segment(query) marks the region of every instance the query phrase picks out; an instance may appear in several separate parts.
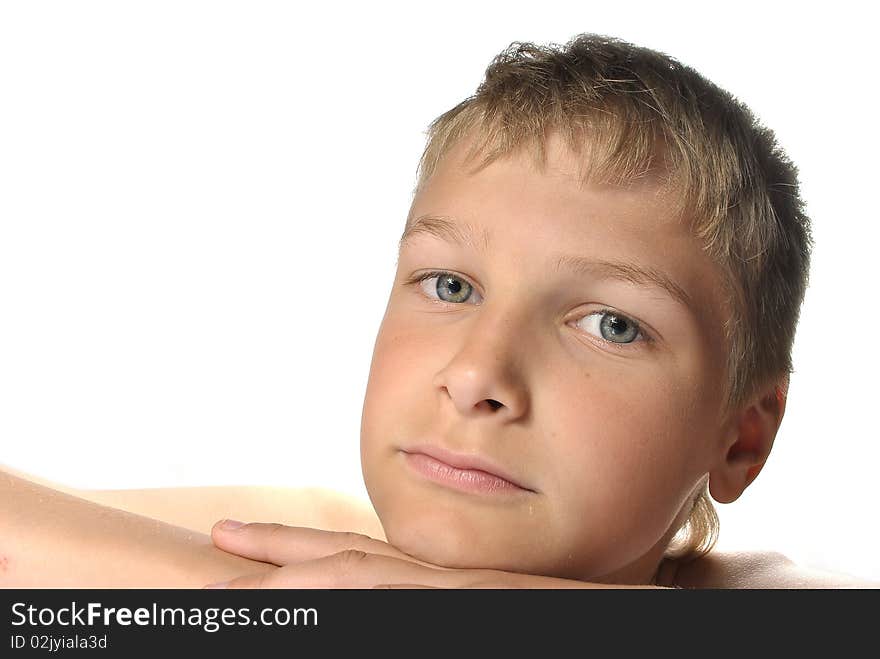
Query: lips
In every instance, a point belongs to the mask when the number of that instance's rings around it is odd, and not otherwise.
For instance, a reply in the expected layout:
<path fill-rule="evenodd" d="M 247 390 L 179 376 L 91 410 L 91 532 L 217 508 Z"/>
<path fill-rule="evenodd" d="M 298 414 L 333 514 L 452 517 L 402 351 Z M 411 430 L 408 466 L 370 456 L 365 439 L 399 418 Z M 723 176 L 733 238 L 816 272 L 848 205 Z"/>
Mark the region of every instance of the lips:
<path fill-rule="evenodd" d="M 536 491 L 523 483 L 508 470 L 487 457 L 473 454 L 459 454 L 435 445 L 423 444 L 403 449 L 412 463 L 417 463 L 422 470 L 430 469 L 431 473 L 440 477 L 444 480 L 451 480 L 481 489 L 491 490 L 516 488 L 532 492 Z M 425 456 L 431 460 L 420 460 L 419 456 Z"/>

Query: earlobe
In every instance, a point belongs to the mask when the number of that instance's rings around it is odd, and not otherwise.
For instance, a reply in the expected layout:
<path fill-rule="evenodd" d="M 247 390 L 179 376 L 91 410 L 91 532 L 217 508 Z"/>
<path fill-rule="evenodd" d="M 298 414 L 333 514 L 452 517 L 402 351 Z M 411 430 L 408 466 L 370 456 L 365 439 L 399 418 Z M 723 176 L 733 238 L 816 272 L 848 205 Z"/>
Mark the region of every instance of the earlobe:
<path fill-rule="evenodd" d="M 736 413 L 729 435 L 724 440 L 718 462 L 710 472 L 709 493 L 718 503 L 729 503 L 735 501 L 757 476 L 767 461 L 784 414 L 787 397 L 788 379 L 787 375 L 783 380 L 765 389 Z"/>

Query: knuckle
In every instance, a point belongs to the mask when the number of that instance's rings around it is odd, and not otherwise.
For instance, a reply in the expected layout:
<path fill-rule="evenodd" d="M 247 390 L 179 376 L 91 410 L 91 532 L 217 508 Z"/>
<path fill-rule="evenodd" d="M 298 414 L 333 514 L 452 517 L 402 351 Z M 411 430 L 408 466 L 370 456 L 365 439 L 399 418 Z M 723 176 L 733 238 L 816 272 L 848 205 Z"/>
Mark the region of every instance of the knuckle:
<path fill-rule="evenodd" d="M 249 531 L 253 533 L 268 534 L 273 534 L 284 528 L 284 525 L 278 523 L 262 522 L 250 522 L 241 527 L 241 531 Z"/>
<path fill-rule="evenodd" d="M 365 552 L 357 549 L 346 549 L 333 555 L 334 566 L 341 574 L 346 574 L 358 566 L 362 565 L 369 555 Z"/>
<path fill-rule="evenodd" d="M 366 535 L 355 532 L 341 532 L 341 544 L 347 548 L 352 549 L 358 549 L 365 552 L 375 540 Z"/>
<path fill-rule="evenodd" d="M 270 534 L 276 534 L 286 527 L 279 523 L 266 523 L 264 529 L 265 527 Z"/>
<path fill-rule="evenodd" d="M 266 539 L 269 542 L 280 541 L 283 531 L 286 527 L 284 525 L 277 523 L 266 523 L 263 528 L 265 529 Z"/>

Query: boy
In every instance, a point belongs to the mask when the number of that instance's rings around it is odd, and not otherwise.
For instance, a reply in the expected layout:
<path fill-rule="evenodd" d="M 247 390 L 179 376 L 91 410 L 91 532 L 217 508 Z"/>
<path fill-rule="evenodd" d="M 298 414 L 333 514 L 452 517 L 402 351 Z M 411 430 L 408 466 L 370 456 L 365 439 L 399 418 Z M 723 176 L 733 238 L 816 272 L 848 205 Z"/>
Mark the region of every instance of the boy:
<path fill-rule="evenodd" d="M 361 452 L 365 483 L 390 543 L 411 555 L 442 565 L 491 568 L 607 583 L 652 583 L 664 555 L 691 559 L 710 550 L 717 532 L 707 493 L 722 503 L 736 500 L 765 464 L 784 412 L 791 346 L 809 269 L 810 231 L 798 194 L 795 169 L 745 107 L 693 71 L 660 54 L 611 39 L 584 35 L 558 50 L 517 43 L 494 60 L 475 96 L 444 114 L 432 125 L 413 204 L 401 244 L 398 274 L 377 339 L 364 408 Z M 503 476 L 503 480 L 483 481 L 486 491 L 459 493 L 454 485 L 475 484 L 478 477 L 447 465 L 470 466 Z M 690 536 L 671 549 L 672 538 L 688 519 Z"/>
<path fill-rule="evenodd" d="M 735 556 L 720 566 L 709 554 L 718 531 L 709 496 L 726 503 L 737 499 L 765 464 L 784 413 L 792 342 L 809 269 L 810 231 L 798 194 L 795 169 L 744 107 L 693 71 L 660 54 L 605 37 L 582 35 L 559 50 L 516 43 L 493 62 L 478 93 L 434 121 L 400 248 L 398 270 L 375 346 L 363 411 L 361 439 L 362 472 L 376 514 L 329 520 L 347 508 L 319 495 L 295 501 L 324 509 L 305 524 L 286 507 L 287 523 L 364 533 L 375 539 L 258 525 L 213 533 L 217 544 L 242 558 L 212 552 L 201 537 L 197 562 L 182 531 L 122 515 L 95 524 L 102 511 L 59 493 L 48 510 L 73 538 L 85 526 L 102 537 L 104 565 L 139 565 L 141 584 L 203 579 L 208 567 L 223 578 L 257 572 L 232 584 L 278 586 L 382 584 L 368 570 L 404 576 L 414 585 L 528 585 L 528 578 L 504 582 L 508 575 L 534 575 L 534 585 L 564 587 L 568 584 L 672 585 L 666 575 L 678 568 L 677 583 L 693 586 L 800 585 L 786 560 L 761 554 L 761 584 L 733 574 L 750 560 Z M 1 521 L 36 554 L 18 551 L 19 579 L 47 579 L 55 568 L 46 533 L 26 526 L 21 508 L 45 516 L 38 485 L 6 480 L 19 505 L 2 509 Z M 176 497 L 159 519 L 178 520 L 187 507 Z M 345 547 L 384 559 L 357 562 Z M 130 571 L 118 569 L 108 583 L 122 586 Z M 140 532 L 138 563 L 127 537 Z M 151 514 L 142 504 L 105 501 Z M 189 527 L 208 518 L 204 509 Z M 329 553 L 345 560 L 321 562 Z"/>

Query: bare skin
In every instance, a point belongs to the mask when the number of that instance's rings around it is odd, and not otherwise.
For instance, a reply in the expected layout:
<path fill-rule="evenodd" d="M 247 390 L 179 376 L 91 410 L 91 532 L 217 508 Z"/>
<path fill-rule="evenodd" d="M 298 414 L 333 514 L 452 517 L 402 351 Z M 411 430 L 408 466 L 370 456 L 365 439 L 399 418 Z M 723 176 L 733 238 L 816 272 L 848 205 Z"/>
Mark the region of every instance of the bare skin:
<path fill-rule="evenodd" d="M 276 564 L 241 556 L 265 547 L 268 524 L 247 524 L 245 534 L 229 535 L 214 527 L 216 520 L 226 517 L 337 531 L 356 549 L 359 533 L 379 541 L 385 539 L 375 513 L 366 503 L 323 488 L 283 488 L 231 487 L 128 490 L 80 490 L 3 467 L 0 476 L 0 587 L 201 588 L 207 584 L 277 571 Z M 800 568 L 776 552 L 715 552 L 679 569 L 677 573 L 664 575 L 665 583 L 690 588 L 811 588 L 878 587 L 872 583 L 850 577 Z M 575 587 L 541 585 L 539 576 L 528 587 Z M 337 540 L 327 545 L 335 552 L 344 546 Z"/>
<path fill-rule="evenodd" d="M 0 482 L 0 585 L 7 587 L 197 587 L 215 578 L 261 569 L 262 564 L 217 550 L 205 534 L 125 511 L 108 507 L 7 474 L 1 474 Z"/>
<path fill-rule="evenodd" d="M 652 584 L 670 541 L 706 483 L 712 498 L 723 504 L 736 500 L 764 466 L 784 414 L 785 397 L 779 381 L 766 382 L 736 410 L 724 410 L 726 347 L 724 325 L 730 314 L 720 272 L 678 211 L 678 191 L 650 177 L 625 187 L 580 182 L 581 159 L 555 133 L 546 139 L 546 161 L 540 169 L 527 152 L 514 152 L 478 170 L 468 158 L 469 136 L 450 148 L 415 195 L 400 248 L 397 271 L 374 347 L 361 424 L 361 459 L 366 488 L 391 544 L 418 558 L 450 568 L 488 568 L 590 582 L 626 584 Z M 451 486 L 455 479 L 436 476 L 457 463 L 498 474 L 507 485 L 478 490 Z"/>

